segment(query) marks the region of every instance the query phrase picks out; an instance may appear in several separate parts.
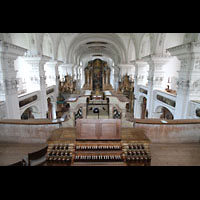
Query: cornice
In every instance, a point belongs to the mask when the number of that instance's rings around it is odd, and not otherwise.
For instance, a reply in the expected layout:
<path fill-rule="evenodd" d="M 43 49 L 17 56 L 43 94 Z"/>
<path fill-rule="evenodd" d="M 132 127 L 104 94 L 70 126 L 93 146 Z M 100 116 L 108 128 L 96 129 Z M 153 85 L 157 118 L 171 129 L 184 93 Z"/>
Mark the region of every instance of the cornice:
<path fill-rule="evenodd" d="M 28 55 L 22 57 L 27 61 L 32 62 L 36 62 L 41 61 L 46 62 L 53 61 L 52 58 L 44 55 L 36 55 L 34 56 Z"/>
<path fill-rule="evenodd" d="M 166 54 L 162 55 L 158 54 L 159 55 L 155 54 L 153 54 L 146 56 L 141 58 L 141 59 L 143 62 L 147 62 L 148 64 L 151 63 L 163 63 L 163 64 L 169 61 L 172 57 L 172 56 Z"/>
<path fill-rule="evenodd" d="M 26 49 L 13 44 L 8 43 L 4 41 L 0 41 L 0 53 L 13 55 L 14 56 L 23 56 L 28 50 Z"/>
<path fill-rule="evenodd" d="M 133 60 L 129 62 L 132 63 L 134 65 L 138 64 L 139 65 L 147 65 L 147 62 L 146 62 L 141 59 L 136 59 L 138 60 Z"/>
<path fill-rule="evenodd" d="M 177 46 L 170 48 L 167 49 L 167 51 L 169 51 L 172 55 L 176 56 L 179 56 L 187 54 L 196 53 L 200 53 L 200 42 L 192 42 L 188 43 Z"/>

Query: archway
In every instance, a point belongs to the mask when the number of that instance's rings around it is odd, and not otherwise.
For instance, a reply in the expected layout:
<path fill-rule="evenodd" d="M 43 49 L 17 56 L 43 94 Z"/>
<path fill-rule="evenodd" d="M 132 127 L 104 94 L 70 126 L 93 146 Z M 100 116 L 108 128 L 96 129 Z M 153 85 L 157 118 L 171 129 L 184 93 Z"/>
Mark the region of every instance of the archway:
<path fill-rule="evenodd" d="M 48 35 L 50 34 L 45 33 L 47 34 L 44 34 L 43 38 L 42 47 L 42 51 L 43 55 L 53 58 L 54 53 L 53 50 L 54 50 L 53 47 L 53 43 L 50 36 Z"/>
<path fill-rule="evenodd" d="M 57 118 L 56 114 L 57 108 L 57 102 L 55 97 L 53 96 L 49 96 L 47 99 L 47 108 L 48 106 L 47 117 L 48 119 L 52 120 Z"/>
<path fill-rule="evenodd" d="M 136 57 L 135 46 L 133 41 L 134 40 L 130 39 L 130 43 L 129 44 L 127 56 L 128 58 L 127 57 L 128 63 L 131 63 L 129 62 L 136 59 Z"/>
<path fill-rule="evenodd" d="M 141 106 L 141 119 L 146 119 L 144 118 L 148 117 L 148 113 L 146 108 L 147 104 L 147 98 L 146 97 L 142 97 L 142 99 L 141 103 L 142 101 Z"/>
<path fill-rule="evenodd" d="M 142 38 L 140 43 L 139 54 L 139 58 L 141 58 L 147 56 L 151 54 L 151 50 L 152 46 L 151 43 L 152 45 L 151 40 L 150 33 L 145 33 L 147 34 L 144 34 Z"/>
<path fill-rule="evenodd" d="M 33 119 L 37 118 L 37 115 L 38 111 L 37 107 L 33 106 L 32 106 L 28 108 L 22 113 L 21 118 L 23 120 Z"/>
<path fill-rule="evenodd" d="M 58 60 L 65 62 L 66 60 L 66 54 L 65 45 L 63 40 L 62 39 L 58 47 L 58 51 L 57 56 Z"/>
<path fill-rule="evenodd" d="M 164 119 L 173 120 L 174 118 L 174 117 L 170 110 L 165 107 L 161 106 L 158 106 L 156 109 L 156 113 L 160 113 L 160 119 Z"/>

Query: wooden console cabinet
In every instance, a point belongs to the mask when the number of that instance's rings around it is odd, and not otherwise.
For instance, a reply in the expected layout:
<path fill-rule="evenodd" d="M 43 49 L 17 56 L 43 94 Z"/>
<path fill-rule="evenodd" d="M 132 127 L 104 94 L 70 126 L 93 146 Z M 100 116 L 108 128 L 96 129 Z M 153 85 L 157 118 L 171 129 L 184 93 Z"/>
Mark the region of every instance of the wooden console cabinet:
<path fill-rule="evenodd" d="M 121 121 L 118 119 L 79 119 L 78 121 L 77 119 L 76 132 L 76 140 L 121 140 Z"/>

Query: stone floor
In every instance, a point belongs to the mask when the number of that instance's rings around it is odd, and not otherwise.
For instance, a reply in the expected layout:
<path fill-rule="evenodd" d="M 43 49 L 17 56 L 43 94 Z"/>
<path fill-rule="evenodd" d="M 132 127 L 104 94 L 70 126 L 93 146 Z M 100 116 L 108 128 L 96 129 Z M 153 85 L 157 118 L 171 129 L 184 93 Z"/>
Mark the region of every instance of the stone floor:
<path fill-rule="evenodd" d="M 151 166 L 200 166 L 200 144 L 198 143 L 195 143 L 191 144 L 151 144 L 151 149 L 152 159 Z M 5 166 L 16 162 L 20 160 L 24 157 L 30 152 L 36 151 L 40 149 L 46 145 L 47 144 L 20 144 L 4 143 L 0 143 L 0 166 Z"/>

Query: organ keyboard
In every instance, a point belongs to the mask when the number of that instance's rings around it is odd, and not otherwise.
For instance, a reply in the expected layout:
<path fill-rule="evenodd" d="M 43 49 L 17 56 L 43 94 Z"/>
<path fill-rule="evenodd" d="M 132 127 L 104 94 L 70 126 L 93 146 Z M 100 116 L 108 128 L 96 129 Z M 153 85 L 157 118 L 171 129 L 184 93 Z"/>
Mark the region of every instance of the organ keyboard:
<path fill-rule="evenodd" d="M 120 142 L 112 142 L 114 143 L 108 142 L 104 142 L 106 143 L 96 141 L 92 142 L 88 141 L 86 142 L 77 142 L 76 145 L 75 150 L 74 165 L 91 165 L 112 165 L 112 164 L 118 162 L 119 165 L 123 165 L 122 149 L 121 144 Z"/>
<path fill-rule="evenodd" d="M 90 165 L 88 166 L 97 165 L 103 165 L 136 166 L 149 166 L 151 161 L 151 156 L 149 147 L 148 143 L 139 143 L 131 142 L 127 143 L 122 141 L 123 142 L 104 142 L 106 143 L 95 141 L 79 142 L 75 141 L 77 142 L 66 144 L 49 144 L 47 152 L 47 161 L 48 165 L 68 165 L 75 166 Z"/>

